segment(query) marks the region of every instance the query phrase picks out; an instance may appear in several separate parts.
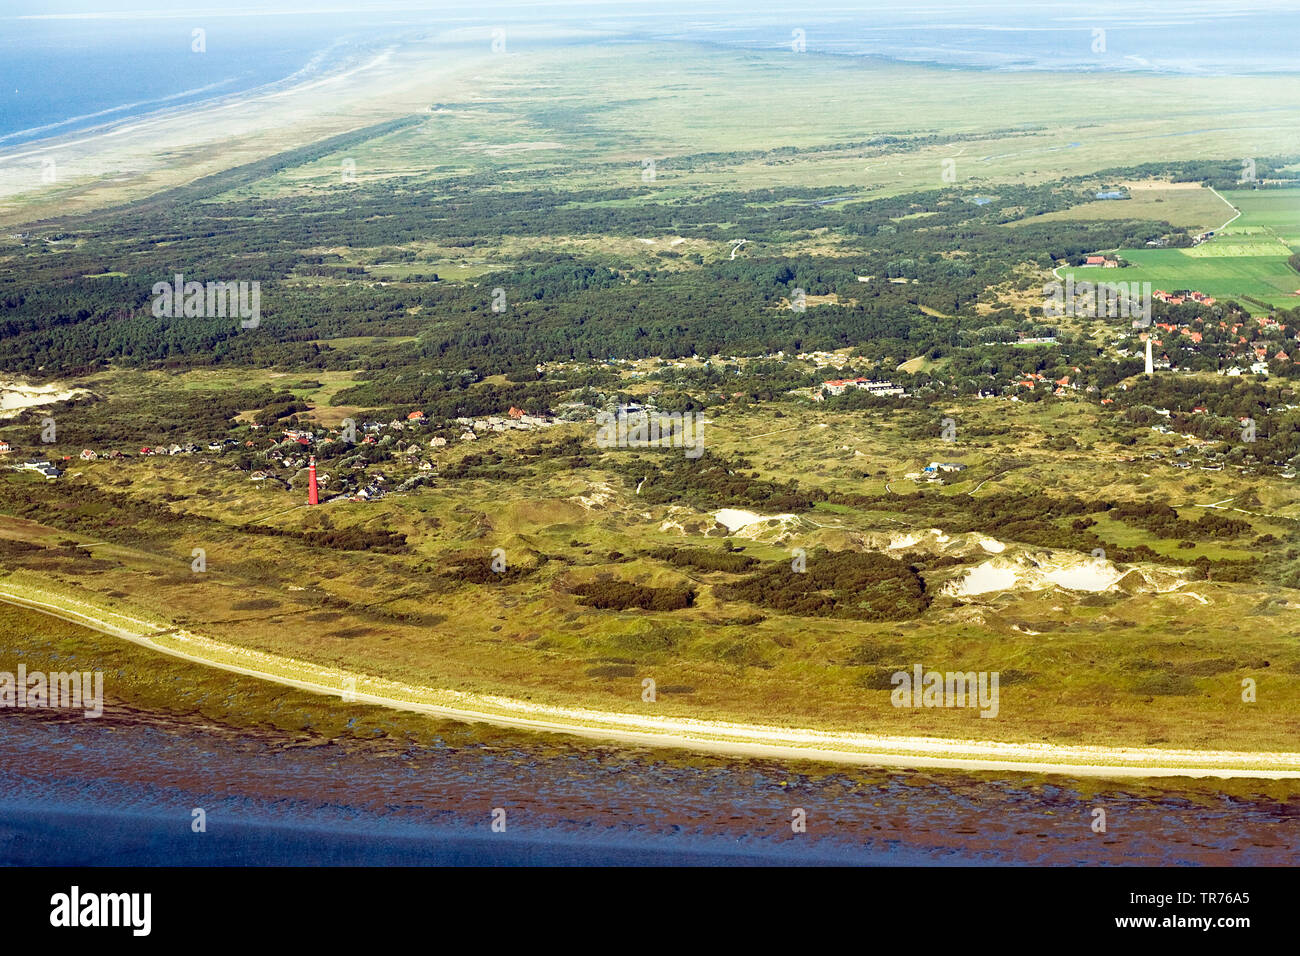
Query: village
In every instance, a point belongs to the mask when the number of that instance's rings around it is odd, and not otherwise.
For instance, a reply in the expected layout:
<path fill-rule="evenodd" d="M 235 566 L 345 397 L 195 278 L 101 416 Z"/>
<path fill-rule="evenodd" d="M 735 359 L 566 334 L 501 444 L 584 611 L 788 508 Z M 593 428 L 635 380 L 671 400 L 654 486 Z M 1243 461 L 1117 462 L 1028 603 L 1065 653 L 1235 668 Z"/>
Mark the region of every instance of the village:
<path fill-rule="evenodd" d="M 123 449 L 83 448 L 78 455 L 51 456 L 37 452 L 11 466 L 55 481 L 77 462 L 120 462 L 137 458 L 219 455 L 247 474 L 250 483 L 292 489 L 313 460 L 321 466 L 315 481 L 329 501 L 370 501 L 435 480 L 441 454 L 451 447 L 511 433 L 535 432 L 566 423 L 594 422 L 602 409 L 621 417 L 642 409 L 653 410 L 659 389 L 651 380 L 670 382 L 694 372 L 740 374 L 754 362 L 809 366 L 813 384 L 787 390 L 788 395 L 819 403 L 854 393 L 887 401 L 915 398 L 902 383 L 851 372 L 873 365 L 845 348 L 787 355 L 783 350 L 746 358 L 721 355 L 674 360 L 609 360 L 627 383 L 637 383 L 634 402 L 624 392 L 595 395 L 588 388 L 542 412 L 510 407 L 500 414 L 456 417 L 434 422 L 418 409 L 387 421 L 346 419 L 334 428 L 295 419 L 277 425 L 253 421 L 235 425 L 231 434 L 204 441 L 173 441 Z M 1168 307 L 1156 322 L 1136 320 L 1112 339 L 1111 354 L 1121 361 L 1147 356 L 1146 374 L 1169 373 L 1267 377 L 1280 370 L 1294 375 L 1291 353 L 1300 333 L 1269 315 L 1250 317 L 1239 310 L 1189 316 L 1186 308 L 1213 309 L 1217 300 L 1196 290 L 1153 291 L 1152 298 Z M 972 397 L 1020 402 L 1047 395 L 1096 401 L 1102 408 L 1113 407 L 1130 386 L 1122 381 L 1103 390 L 1078 365 L 1045 369 L 1041 361 L 1001 380 L 994 377 Z M 1202 448 L 1214 444 L 1186 434 L 1187 445 L 1171 451 L 1172 466 L 1221 470 L 1225 460 Z M 985 346 L 1056 346 L 1059 338 L 1051 328 L 1031 327 L 1016 333 L 1016 342 L 987 342 Z M 965 467 L 958 462 L 936 462 L 906 478 L 937 483 Z M 931 371 L 928 385 L 918 386 L 922 402 L 942 384 Z M 568 362 L 538 366 L 539 373 L 563 374 Z M 924 367 L 917 358 L 898 367 L 912 376 Z M 1174 429 L 1158 423 L 1150 427 L 1158 435 L 1175 435 Z M 0 439 L 0 457 L 16 450 Z M 821 370 L 838 370 L 839 377 L 821 378 Z M 721 391 L 710 400 L 727 402 L 729 393 Z M 1274 463 L 1292 477 L 1289 463 Z M 1248 461 L 1237 465 L 1244 470 L 1260 463 Z M 729 400 L 744 399 L 744 393 L 733 392 Z M 1172 412 L 1158 408 L 1158 415 L 1168 418 Z M 1205 414 L 1201 406 L 1189 414 Z"/>
<path fill-rule="evenodd" d="M 202 444 L 193 442 L 148 445 L 128 450 L 83 448 L 78 455 L 49 456 L 40 452 L 10 467 L 38 473 L 48 480 L 60 479 L 72 463 L 101 461 L 117 463 L 156 457 L 210 455 L 237 456 L 251 482 L 293 489 L 296 477 L 319 460 L 334 462 L 338 475 L 316 470 L 315 485 L 330 494 L 324 501 L 372 501 L 382 499 L 391 490 L 404 491 L 430 481 L 437 469 L 436 455 L 454 442 L 470 442 L 505 432 L 531 432 L 553 427 L 563 420 L 549 415 L 535 415 L 513 407 L 503 416 L 459 417 L 436 426 L 419 409 L 390 422 L 345 420 L 339 427 L 325 429 L 248 423 L 246 438 L 217 438 Z M 400 481 L 373 467 L 385 461 L 407 477 Z M 572 419 L 574 410 L 592 411 L 581 403 L 571 403 L 566 411 Z M 0 456 L 15 450 L 9 441 L 0 440 Z"/>
<path fill-rule="evenodd" d="M 1151 332 L 1139 332 L 1138 341 L 1145 343 L 1149 338 L 1153 347 L 1167 349 L 1153 360 L 1154 370 L 1183 371 L 1169 351 L 1190 357 L 1209 344 L 1214 344 L 1215 373 L 1235 377 L 1245 375 L 1270 376 L 1270 361 L 1280 366 L 1293 363 L 1285 343 L 1288 337 L 1294 342 L 1300 342 L 1300 330 L 1290 330 L 1287 325 L 1270 316 L 1256 316 L 1252 322 L 1244 318 L 1231 322 L 1198 316 L 1188 321 L 1160 321 L 1150 324 Z M 1213 305 L 1216 299 L 1194 291 L 1177 294 L 1156 290 L 1152 295 L 1156 300 L 1175 306 L 1191 303 L 1207 306 Z M 1125 345 L 1116 348 L 1117 355 L 1127 357 L 1138 351 Z M 1146 328 L 1135 320 L 1134 329 Z M 1122 343 L 1127 336 L 1121 335 L 1115 340 Z M 1156 338 L 1157 333 L 1164 333 L 1164 337 Z"/>

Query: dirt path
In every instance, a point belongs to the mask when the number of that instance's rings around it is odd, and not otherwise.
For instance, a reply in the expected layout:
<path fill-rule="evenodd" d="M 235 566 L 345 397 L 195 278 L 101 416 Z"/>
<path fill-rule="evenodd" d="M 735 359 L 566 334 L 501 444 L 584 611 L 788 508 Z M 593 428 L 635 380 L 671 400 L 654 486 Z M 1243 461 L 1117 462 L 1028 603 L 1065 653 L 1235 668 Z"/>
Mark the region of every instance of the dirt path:
<path fill-rule="evenodd" d="M 180 659 L 316 693 L 448 719 L 638 745 L 668 747 L 739 756 L 909 768 L 933 768 L 978 771 L 1056 773 L 1074 776 L 1131 777 L 1161 776 L 1287 778 L 1300 779 L 1300 753 L 1259 753 L 1118 748 L 873 735 L 539 705 L 516 699 L 419 687 L 239 647 L 92 606 L 69 597 L 6 582 L 0 585 L 0 601 L 42 612 Z"/>

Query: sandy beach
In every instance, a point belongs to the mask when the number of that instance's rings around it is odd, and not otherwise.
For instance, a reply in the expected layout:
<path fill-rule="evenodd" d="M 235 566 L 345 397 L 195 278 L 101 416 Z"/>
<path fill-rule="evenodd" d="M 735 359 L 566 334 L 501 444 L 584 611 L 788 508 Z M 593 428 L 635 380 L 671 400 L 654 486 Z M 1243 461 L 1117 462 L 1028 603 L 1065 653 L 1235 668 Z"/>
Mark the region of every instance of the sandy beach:
<path fill-rule="evenodd" d="M 433 103 L 477 98 L 472 89 L 487 71 L 509 71 L 511 57 L 492 53 L 486 38 L 483 43 L 455 48 L 431 41 L 394 46 L 369 59 L 328 76 L 291 85 L 275 84 L 248 93 L 128 118 L 96 129 L 18 145 L 0 152 L 0 228 L 89 211 L 140 198 L 218 172 L 346 132 L 428 110 Z M 51 162 L 55 182 L 43 181 Z"/>

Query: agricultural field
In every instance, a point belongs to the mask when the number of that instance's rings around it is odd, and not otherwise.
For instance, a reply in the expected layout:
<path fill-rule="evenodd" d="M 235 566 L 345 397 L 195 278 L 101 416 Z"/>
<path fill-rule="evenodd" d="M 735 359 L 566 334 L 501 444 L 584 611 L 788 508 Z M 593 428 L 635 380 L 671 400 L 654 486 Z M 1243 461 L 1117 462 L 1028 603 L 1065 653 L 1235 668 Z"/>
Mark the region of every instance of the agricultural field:
<path fill-rule="evenodd" d="M 1231 206 L 1215 192 L 1193 183 L 1174 184 L 1162 181 L 1140 181 L 1115 184 L 1115 190 L 1129 196 L 1122 200 L 1093 200 L 1072 207 L 1018 220 L 1008 225 L 1016 227 L 1043 222 L 1059 221 L 1140 219 L 1161 222 L 1195 233 L 1216 229 L 1235 214 Z"/>
<path fill-rule="evenodd" d="M 1225 190 L 1222 197 L 1241 212 L 1208 241 L 1194 248 L 1166 249 L 1124 249 L 1121 254 L 1132 266 L 1106 275 L 1108 281 L 1151 282 L 1153 288 L 1168 291 L 1191 289 L 1216 298 L 1251 297 L 1243 301 L 1252 313 L 1267 314 L 1267 306 L 1293 308 L 1300 300 L 1300 274 L 1288 260 L 1300 250 L 1300 194 L 1292 191 L 1258 190 Z M 1097 279 L 1096 270 L 1072 270 L 1076 280 Z M 1052 214 L 1059 217 L 1074 211 Z"/>

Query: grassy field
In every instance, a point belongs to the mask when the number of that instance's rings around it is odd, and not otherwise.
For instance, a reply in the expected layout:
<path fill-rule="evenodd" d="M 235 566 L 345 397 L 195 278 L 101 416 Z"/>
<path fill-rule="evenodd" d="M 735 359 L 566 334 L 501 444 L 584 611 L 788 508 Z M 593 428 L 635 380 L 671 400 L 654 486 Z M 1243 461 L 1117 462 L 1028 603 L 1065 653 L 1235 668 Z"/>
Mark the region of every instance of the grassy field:
<path fill-rule="evenodd" d="M 1296 112 L 1300 89 L 1292 78 L 1177 78 L 1153 76 L 980 73 L 977 84 L 966 71 L 826 57 L 709 49 L 702 57 L 684 62 L 679 52 L 622 44 L 617 50 L 595 47 L 515 58 L 477 77 L 477 95 L 441 105 L 422 123 L 230 193 L 228 198 L 339 188 L 342 160 L 353 159 L 359 182 L 395 177 L 447 178 L 494 169 L 494 188 L 506 190 L 542 173 L 571 188 L 642 185 L 643 159 L 655 159 L 654 191 L 660 199 L 693 198 L 717 190 L 813 185 L 864 199 L 944 186 L 944 161 L 953 160 L 957 185 L 1034 182 L 1168 158 L 1168 137 L 1178 137 L 1180 158 L 1284 153 L 1293 143 L 1277 110 Z M 842 148 L 882 134 L 919 138 L 917 144 L 883 149 Z M 1228 126 L 1207 123 L 1225 97 L 1248 105 Z M 1176 224 L 1199 225 L 1197 210 L 1182 210 Z"/>
<path fill-rule="evenodd" d="M 1147 181 L 1136 183 L 1123 183 L 1120 188 L 1131 197 L 1125 200 L 1099 200 L 1037 216 L 1025 218 L 1009 225 L 1015 227 L 1043 222 L 1084 220 L 1137 219 L 1167 222 L 1173 226 L 1195 232 L 1202 232 L 1217 228 L 1234 215 L 1232 208 L 1213 191 L 1194 184 L 1176 184 Z"/>
<path fill-rule="evenodd" d="M 1300 303 L 1300 274 L 1288 264 L 1288 257 L 1300 249 L 1300 190 L 1238 190 L 1225 192 L 1223 197 L 1242 213 L 1211 240 L 1196 247 L 1184 249 L 1138 249 L 1122 251 L 1122 257 L 1132 263 L 1132 267 L 1106 274 L 1109 281 L 1150 282 L 1156 290 L 1194 289 L 1216 298 L 1237 298 L 1247 295 L 1278 307 L 1293 308 Z M 1099 278 L 1097 269 L 1061 270 L 1079 280 Z M 1256 304 L 1241 302 L 1254 312 L 1266 311 Z M 1120 207 L 1122 201 L 1108 204 Z"/>

